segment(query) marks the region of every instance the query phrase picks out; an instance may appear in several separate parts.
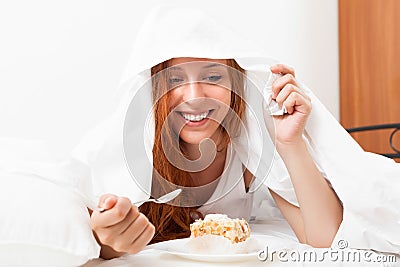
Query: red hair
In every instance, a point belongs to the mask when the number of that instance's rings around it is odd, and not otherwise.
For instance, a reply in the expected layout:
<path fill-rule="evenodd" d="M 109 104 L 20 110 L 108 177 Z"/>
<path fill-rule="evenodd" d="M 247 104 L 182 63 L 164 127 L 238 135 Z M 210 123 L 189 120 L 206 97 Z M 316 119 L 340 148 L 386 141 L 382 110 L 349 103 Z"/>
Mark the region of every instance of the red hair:
<path fill-rule="evenodd" d="M 151 68 L 152 82 L 152 95 L 154 103 L 155 135 L 153 150 L 153 162 L 152 195 L 158 195 L 157 191 L 164 193 L 174 190 L 167 181 L 173 184 L 186 187 L 193 186 L 191 178 L 189 173 L 176 167 L 168 161 L 163 149 L 162 142 L 162 138 L 173 139 L 173 133 L 169 128 L 167 118 L 169 111 L 168 102 L 167 83 L 165 75 L 154 75 L 171 66 L 170 60 L 167 60 Z M 180 238 L 190 237 L 190 225 L 196 218 L 203 217 L 197 210 L 198 207 L 182 207 L 165 204 L 145 203 L 138 208 L 145 215 L 155 227 L 156 233 L 151 243 Z M 225 149 L 230 141 L 228 133 L 238 133 L 240 120 L 244 114 L 245 108 L 245 104 L 243 99 L 244 89 L 244 75 L 245 71 L 240 67 L 234 59 L 227 59 L 226 62 L 230 76 L 231 82 L 231 100 L 230 107 L 237 114 L 232 114 L 228 113 L 224 120 L 228 122 L 223 126 L 230 127 L 228 131 L 220 125 L 219 127 L 224 137 L 221 143 L 217 144 L 218 150 Z M 162 132 L 163 124 L 166 124 L 167 136 L 162 136 Z"/>

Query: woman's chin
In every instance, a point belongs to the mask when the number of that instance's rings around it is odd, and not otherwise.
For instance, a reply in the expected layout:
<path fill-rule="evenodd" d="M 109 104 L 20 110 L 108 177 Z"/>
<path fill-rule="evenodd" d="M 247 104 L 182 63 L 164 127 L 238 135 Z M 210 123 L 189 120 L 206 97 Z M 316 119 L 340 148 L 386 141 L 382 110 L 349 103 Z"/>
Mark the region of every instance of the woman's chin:
<path fill-rule="evenodd" d="M 219 125 L 217 124 L 216 123 L 215 127 L 206 127 L 208 128 L 202 130 L 198 129 L 191 129 L 188 127 L 184 127 L 180 133 L 179 132 L 180 138 L 181 140 L 186 143 L 192 145 L 198 145 L 203 141 L 206 139 L 210 139 L 215 134 L 217 130 Z M 211 122 L 211 124 L 214 124 L 214 122 Z M 214 126 L 215 125 L 208 125 L 210 126 Z"/>
<path fill-rule="evenodd" d="M 197 134 L 185 134 L 180 136 L 182 141 L 187 144 L 192 145 L 198 145 L 203 141 L 206 139 L 209 139 L 211 135 Z"/>

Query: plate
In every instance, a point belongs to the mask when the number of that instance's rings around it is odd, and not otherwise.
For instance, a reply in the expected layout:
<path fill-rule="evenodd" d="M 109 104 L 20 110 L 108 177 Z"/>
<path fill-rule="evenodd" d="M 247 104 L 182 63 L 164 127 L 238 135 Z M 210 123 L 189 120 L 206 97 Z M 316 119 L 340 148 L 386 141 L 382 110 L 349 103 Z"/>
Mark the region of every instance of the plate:
<path fill-rule="evenodd" d="M 232 262 L 236 262 L 251 261 L 258 260 L 257 254 L 259 254 L 257 252 L 244 254 L 236 254 L 222 255 L 216 254 L 218 255 L 187 253 L 171 251 L 168 251 L 168 253 L 174 255 L 178 256 L 182 258 L 198 261 L 211 262 L 228 263 Z"/>
<path fill-rule="evenodd" d="M 163 251 L 169 254 L 174 255 L 179 257 L 196 261 L 211 262 L 226 262 L 224 263 L 234 262 L 253 261 L 258 260 L 258 256 L 259 252 L 262 248 L 262 242 L 258 242 L 262 240 L 262 237 L 252 235 L 251 239 L 255 239 L 261 246 L 253 250 L 248 253 L 230 254 L 203 254 L 190 252 L 188 248 L 188 243 L 191 238 L 186 238 L 166 241 L 151 245 L 146 248 L 149 249 L 153 249 Z"/>

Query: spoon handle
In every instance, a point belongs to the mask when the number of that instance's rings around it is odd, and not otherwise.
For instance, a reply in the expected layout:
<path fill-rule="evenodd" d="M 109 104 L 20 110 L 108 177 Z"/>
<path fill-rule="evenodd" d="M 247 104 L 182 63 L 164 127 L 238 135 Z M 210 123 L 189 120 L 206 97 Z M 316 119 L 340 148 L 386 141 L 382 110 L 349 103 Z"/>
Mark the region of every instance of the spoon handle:
<path fill-rule="evenodd" d="M 141 203 L 142 204 L 148 202 L 158 202 L 154 199 L 145 199 L 147 200 L 142 200 L 134 202 L 132 202 L 132 205 L 136 205 Z M 103 207 L 98 207 L 97 210 L 101 213 L 107 210 Z"/>
<path fill-rule="evenodd" d="M 182 191 L 182 189 L 177 189 L 164 195 L 156 199 L 153 198 L 149 198 L 144 200 L 133 202 L 132 201 L 132 205 L 136 205 L 141 204 L 148 202 L 161 203 L 166 203 L 172 200 L 178 196 Z M 106 209 L 102 207 L 98 207 L 97 209 L 100 213 L 105 211 Z"/>
<path fill-rule="evenodd" d="M 155 199 L 149 198 L 149 199 L 133 202 L 132 201 L 132 205 L 145 204 L 143 203 L 152 202 L 157 203 L 159 202 Z"/>

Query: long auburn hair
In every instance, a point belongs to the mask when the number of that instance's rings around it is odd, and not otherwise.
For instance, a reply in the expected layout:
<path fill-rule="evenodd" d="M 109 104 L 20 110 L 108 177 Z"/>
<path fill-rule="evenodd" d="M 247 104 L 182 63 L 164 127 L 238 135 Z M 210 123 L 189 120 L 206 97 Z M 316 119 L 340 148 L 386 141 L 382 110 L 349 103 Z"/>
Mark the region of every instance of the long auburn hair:
<path fill-rule="evenodd" d="M 154 170 L 152 180 L 152 195 L 158 194 L 154 191 L 158 190 L 164 193 L 174 190 L 168 182 L 172 184 L 186 187 L 193 186 L 191 178 L 189 173 L 176 167 L 169 162 L 164 152 L 162 141 L 166 137 L 162 135 L 163 124 L 168 124 L 167 118 L 169 111 L 168 102 L 169 97 L 166 76 L 162 71 L 166 69 L 171 65 L 170 60 L 167 60 L 151 68 L 152 82 L 152 96 L 154 105 L 153 109 L 155 122 L 155 136 L 153 150 L 153 166 Z M 138 208 L 149 220 L 155 227 L 155 235 L 151 243 L 186 237 L 190 237 L 190 225 L 195 219 L 204 217 L 201 213 L 197 211 L 197 207 L 182 207 L 174 205 L 150 203 L 145 203 Z M 226 148 L 230 141 L 229 133 L 239 133 L 239 125 L 245 110 L 245 103 L 243 99 L 244 91 L 244 77 L 245 71 L 237 63 L 234 59 L 227 59 L 226 62 L 231 81 L 231 98 L 230 107 L 236 114 L 228 113 L 224 120 L 224 128 L 220 124 L 219 128 L 223 137 L 221 142 L 217 145 L 217 149 L 221 150 Z M 172 140 L 174 134 L 168 125 L 166 133 L 168 140 Z"/>

